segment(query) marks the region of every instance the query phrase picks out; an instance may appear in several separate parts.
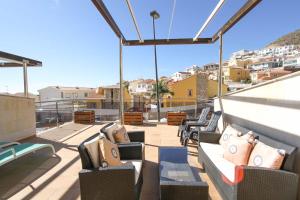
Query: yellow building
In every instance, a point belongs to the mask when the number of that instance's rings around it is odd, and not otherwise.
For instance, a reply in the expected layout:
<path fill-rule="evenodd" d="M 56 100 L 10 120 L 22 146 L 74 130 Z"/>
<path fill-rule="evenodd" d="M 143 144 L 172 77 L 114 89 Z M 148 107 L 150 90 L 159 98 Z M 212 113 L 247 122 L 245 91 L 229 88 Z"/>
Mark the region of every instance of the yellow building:
<path fill-rule="evenodd" d="M 165 107 L 178 106 L 189 105 L 193 105 L 198 101 L 202 100 L 206 100 L 210 98 L 216 97 L 218 92 L 218 81 L 214 80 L 208 80 L 208 74 L 206 73 L 199 73 L 180 81 L 176 82 L 175 82 L 170 86 L 170 90 L 175 94 L 171 95 L 169 94 L 164 96 L 163 102 L 163 106 Z M 227 85 L 223 84 L 222 87 L 222 92 L 223 94 L 227 93 Z"/>
<path fill-rule="evenodd" d="M 245 80 L 250 79 L 250 71 L 247 69 L 236 67 L 225 67 L 224 66 L 223 71 L 224 82 L 240 82 L 241 80 Z"/>

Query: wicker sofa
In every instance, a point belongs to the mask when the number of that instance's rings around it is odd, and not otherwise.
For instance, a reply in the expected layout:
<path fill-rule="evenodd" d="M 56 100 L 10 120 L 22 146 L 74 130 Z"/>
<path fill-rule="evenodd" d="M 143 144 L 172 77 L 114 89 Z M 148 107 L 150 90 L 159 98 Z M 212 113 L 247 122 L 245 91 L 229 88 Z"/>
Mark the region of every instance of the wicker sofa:
<path fill-rule="evenodd" d="M 124 165 L 117 167 L 111 167 L 103 168 L 101 167 L 98 169 L 93 168 L 91 160 L 84 145 L 84 143 L 91 140 L 96 137 L 99 137 L 99 132 L 84 141 L 78 146 L 78 150 L 80 155 L 82 165 L 82 169 L 79 173 L 79 178 L 81 195 L 81 199 L 86 200 L 97 199 L 110 200 L 114 199 L 127 200 L 135 200 L 139 199 L 140 194 L 143 182 L 143 146 L 141 143 L 121 144 L 118 145 L 119 150 L 121 159 L 124 163 L 127 161 L 131 161 L 134 165 Z"/>
<path fill-rule="evenodd" d="M 241 167 L 237 166 L 223 158 L 223 148 L 219 144 L 219 140 L 222 134 L 216 133 L 207 133 L 199 134 L 199 149 L 198 147 L 199 154 L 198 161 L 200 162 L 211 179 L 222 197 L 227 200 L 251 200 L 255 199 L 260 200 L 268 199 L 273 200 L 278 200 L 287 199 L 292 200 L 297 198 L 298 180 L 298 174 L 293 173 L 295 160 L 296 148 L 289 145 L 265 136 L 263 134 L 254 132 L 254 134 L 259 137 L 259 140 L 266 144 L 275 148 L 285 149 L 287 154 L 281 169 L 279 170 L 275 170 L 264 168 L 245 166 Z M 232 126 L 240 131 L 244 134 L 248 132 L 249 130 L 234 124 Z"/>

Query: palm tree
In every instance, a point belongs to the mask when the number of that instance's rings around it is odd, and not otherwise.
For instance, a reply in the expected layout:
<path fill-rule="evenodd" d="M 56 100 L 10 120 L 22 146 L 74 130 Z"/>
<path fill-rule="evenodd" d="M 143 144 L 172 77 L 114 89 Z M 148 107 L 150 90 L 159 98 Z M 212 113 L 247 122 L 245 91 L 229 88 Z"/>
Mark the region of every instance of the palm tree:
<path fill-rule="evenodd" d="M 165 94 L 169 94 L 173 95 L 175 94 L 171 91 L 169 89 L 165 81 L 161 80 L 158 83 L 158 88 L 159 98 L 162 98 Z M 154 98 L 156 97 L 156 84 L 153 84 L 153 88 L 151 97 Z"/>

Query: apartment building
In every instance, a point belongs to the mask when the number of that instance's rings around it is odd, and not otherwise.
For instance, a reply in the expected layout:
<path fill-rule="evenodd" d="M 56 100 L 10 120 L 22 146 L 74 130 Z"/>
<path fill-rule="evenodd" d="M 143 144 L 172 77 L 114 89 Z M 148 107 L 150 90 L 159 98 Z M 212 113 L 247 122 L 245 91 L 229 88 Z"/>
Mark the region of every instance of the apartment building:
<path fill-rule="evenodd" d="M 223 74 L 224 82 L 241 82 L 239 81 L 250 79 L 250 70 L 242 68 L 236 67 L 224 67 L 223 70 Z"/>
<path fill-rule="evenodd" d="M 217 96 L 218 90 L 218 85 L 217 81 L 211 80 L 208 79 L 208 73 L 204 72 L 200 72 L 183 80 L 175 82 L 171 85 L 170 84 L 170 89 L 173 93 L 173 95 L 168 94 L 164 96 L 163 103 L 164 107 L 177 106 L 190 105 L 194 105 L 196 101 L 209 99 L 214 97 Z M 222 86 L 222 90 L 223 94 L 227 93 L 227 87 L 224 83 Z"/>
<path fill-rule="evenodd" d="M 191 76 L 191 73 L 189 72 L 177 72 L 173 74 L 172 73 L 171 79 L 175 82 L 183 80 Z"/>
<path fill-rule="evenodd" d="M 282 69 L 269 69 L 271 70 L 259 71 L 255 71 L 250 73 L 252 83 L 256 84 L 259 83 L 269 80 L 271 80 L 291 73 L 293 72 Z"/>
<path fill-rule="evenodd" d="M 151 79 L 137 79 L 139 80 L 134 80 L 129 82 L 129 84 L 128 89 L 130 94 L 135 95 L 149 95 L 147 96 L 151 95 L 152 92 L 154 87 L 153 85 L 155 84 L 155 80 Z"/>
<path fill-rule="evenodd" d="M 88 98 L 91 93 L 95 90 L 95 88 L 81 87 L 75 87 L 55 86 L 48 86 L 48 87 L 38 90 L 40 99 L 40 101 L 49 101 L 53 100 L 70 99 L 81 99 Z"/>

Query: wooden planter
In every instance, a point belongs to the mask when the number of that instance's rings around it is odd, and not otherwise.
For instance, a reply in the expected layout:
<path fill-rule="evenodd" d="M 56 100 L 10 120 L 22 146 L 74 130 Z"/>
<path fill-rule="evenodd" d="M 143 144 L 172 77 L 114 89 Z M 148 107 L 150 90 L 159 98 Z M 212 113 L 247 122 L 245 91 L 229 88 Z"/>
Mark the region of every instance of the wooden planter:
<path fill-rule="evenodd" d="M 74 114 L 74 121 L 75 123 L 86 124 L 91 124 L 95 123 L 95 112 L 93 111 L 76 111 Z"/>
<path fill-rule="evenodd" d="M 124 115 L 124 124 L 129 125 L 142 125 L 143 123 L 143 113 L 141 112 L 125 112 Z"/>
<path fill-rule="evenodd" d="M 187 114 L 184 112 L 168 112 L 167 115 L 167 124 L 170 125 L 180 125 L 183 119 L 186 119 Z"/>

